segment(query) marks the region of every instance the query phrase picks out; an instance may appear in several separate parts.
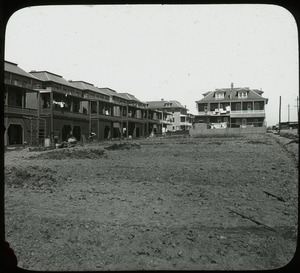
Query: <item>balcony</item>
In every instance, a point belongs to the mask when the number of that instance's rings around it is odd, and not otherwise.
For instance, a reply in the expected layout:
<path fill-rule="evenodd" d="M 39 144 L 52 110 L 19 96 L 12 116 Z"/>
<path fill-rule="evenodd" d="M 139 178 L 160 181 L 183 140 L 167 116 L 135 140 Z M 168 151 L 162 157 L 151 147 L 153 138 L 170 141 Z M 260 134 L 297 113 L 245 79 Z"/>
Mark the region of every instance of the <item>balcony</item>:
<path fill-rule="evenodd" d="M 170 125 L 173 123 L 169 120 L 160 120 L 161 125 L 162 124 Z"/>
<path fill-rule="evenodd" d="M 9 106 L 5 105 L 4 109 L 4 113 L 7 115 L 11 115 L 28 116 L 36 116 L 37 118 L 37 109 L 32 109 L 19 107 L 17 106 Z"/>
<path fill-rule="evenodd" d="M 252 117 L 265 117 L 265 110 L 236 110 L 232 111 L 224 113 L 215 113 L 215 111 L 209 111 L 205 112 L 203 111 L 199 111 L 198 114 L 202 116 L 229 116 L 232 118 Z"/>
<path fill-rule="evenodd" d="M 192 123 L 188 122 L 180 122 L 180 126 L 192 126 Z"/>
<path fill-rule="evenodd" d="M 222 115 L 228 115 L 229 117 L 230 113 L 231 112 L 226 112 L 222 113 L 213 111 L 205 111 L 207 112 L 202 111 L 200 112 L 199 110 L 198 114 L 200 115 L 207 116 L 215 116 L 220 115 L 224 116 Z"/>
<path fill-rule="evenodd" d="M 50 108 L 41 108 L 40 111 L 40 116 L 50 116 L 51 115 L 51 111 Z"/>
<path fill-rule="evenodd" d="M 56 116 L 69 118 L 82 119 L 87 120 L 89 119 L 89 115 L 87 114 L 80 113 L 67 111 L 65 110 L 53 110 L 53 116 Z"/>
<path fill-rule="evenodd" d="M 236 111 L 231 111 L 230 117 L 233 118 L 238 118 L 255 117 L 265 117 L 265 110 L 234 110 Z"/>

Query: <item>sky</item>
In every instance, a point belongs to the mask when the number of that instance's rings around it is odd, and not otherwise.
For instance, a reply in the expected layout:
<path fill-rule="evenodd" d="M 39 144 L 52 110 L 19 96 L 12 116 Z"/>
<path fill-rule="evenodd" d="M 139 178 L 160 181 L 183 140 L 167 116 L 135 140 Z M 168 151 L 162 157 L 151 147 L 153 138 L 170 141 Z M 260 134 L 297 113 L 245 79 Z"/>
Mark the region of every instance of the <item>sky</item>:
<path fill-rule="evenodd" d="M 270 99 L 266 108 L 266 120 L 269 127 L 279 122 L 279 99 L 281 95 L 282 113 L 281 121 L 288 121 L 288 111 L 290 115 L 290 121 L 297 121 L 297 96 L 299 96 L 299 82 L 298 31 L 294 17 L 288 10 L 276 5 L 251 4 L 222 5 L 158 5 L 38 6 L 21 9 L 12 15 L 6 28 L 5 47 L 5 60 L 16 63 L 25 71 L 48 71 L 62 76 L 68 80 L 82 80 L 93 84 L 98 87 L 108 87 L 120 93 L 126 92 L 132 94 L 141 101 L 176 100 L 188 108 L 190 113 L 197 114 L 196 101 L 203 98 L 203 93 L 220 88 L 229 88 L 232 82 L 237 87 L 248 87 L 252 89 L 263 89 L 263 97 Z"/>

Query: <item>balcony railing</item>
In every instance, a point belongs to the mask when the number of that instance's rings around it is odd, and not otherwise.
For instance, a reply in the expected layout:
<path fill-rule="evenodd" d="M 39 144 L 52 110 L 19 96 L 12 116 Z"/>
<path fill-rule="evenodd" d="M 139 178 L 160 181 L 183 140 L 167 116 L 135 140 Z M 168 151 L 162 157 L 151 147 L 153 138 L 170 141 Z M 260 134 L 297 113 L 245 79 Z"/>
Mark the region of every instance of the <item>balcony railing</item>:
<path fill-rule="evenodd" d="M 187 126 L 192 126 L 192 123 L 188 122 L 180 122 L 180 126 L 184 125 Z"/>
<path fill-rule="evenodd" d="M 238 113 L 242 114 L 245 113 L 265 113 L 265 111 L 263 110 L 234 110 L 230 112 L 235 114 Z"/>
<path fill-rule="evenodd" d="M 233 117 L 264 117 L 265 115 L 265 110 L 234 110 L 236 111 L 231 111 L 231 112 L 230 116 Z"/>
<path fill-rule="evenodd" d="M 205 116 L 205 115 L 209 116 L 224 115 L 236 116 L 251 115 L 255 116 L 259 115 L 260 116 L 264 116 L 265 112 L 265 110 L 235 110 L 231 111 L 222 113 L 217 113 L 214 111 L 209 111 L 205 112 L 203 111 L 199 111 L 198 114 L 201 115 Z"/>
<path fill-rule="evenodd" d="M 89 115 L 87 114 L 80 113 L 76 112 L 72 112 L 64 110 L 53 110 L 53 115 L 58 116 L 72 118 L 89 119 Z"/>
<path fill-rule="evenodd" d="M 4 113 L 6 114 L 10 114 L 19 115 L 37 116 L 37 109 L 24 108 L 16 106 L 9 106 L 5 105 L 4 109 Z"/>

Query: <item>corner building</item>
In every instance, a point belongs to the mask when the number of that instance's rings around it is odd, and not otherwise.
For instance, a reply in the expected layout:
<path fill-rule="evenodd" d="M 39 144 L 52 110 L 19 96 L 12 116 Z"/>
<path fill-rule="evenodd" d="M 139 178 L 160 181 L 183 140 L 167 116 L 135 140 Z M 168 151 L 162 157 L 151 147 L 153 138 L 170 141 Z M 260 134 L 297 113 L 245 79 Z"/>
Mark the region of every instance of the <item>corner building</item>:
<path fill-rule="evenodd" d="M 198 115 L 195 116 L 195 123 L 207 123 L 208 125 L 216 123 L 226 123 L 228 127 L 232 128 L 243 127 L 260 127 L 265 126 L 265 107 L 268 102 L 267 98 L 262 97 L 263 91 L 256 89 L 250 89 L 249 87 L 239 88 L 234 88 L 232 83 L 230 88 L 224 88 L 206 92 L 202 95 L 205 97 L 196 102 L 198 110 Z"/>

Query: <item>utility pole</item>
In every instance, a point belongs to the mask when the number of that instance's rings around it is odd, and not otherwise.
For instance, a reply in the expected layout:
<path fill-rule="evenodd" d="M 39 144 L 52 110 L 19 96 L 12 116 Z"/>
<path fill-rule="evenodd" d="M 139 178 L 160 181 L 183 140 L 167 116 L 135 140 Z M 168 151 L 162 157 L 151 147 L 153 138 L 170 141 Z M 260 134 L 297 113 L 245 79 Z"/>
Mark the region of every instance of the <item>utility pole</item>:
<path fill-rule="evenodd" d="M 279 120 L 278 129 L 278 133 L 280 133 L 281 125 L 280 127 L 281 119 L 281 97 L 280 95 L 279 102 Z"/>
<path fill-rule="evenodd" d="M 288 103 L 288 124 L 290 121 L 290 105 Z"/>
<path fill-rule="evenodd" d="M 298 121 L 297 119 L 298 123 L 297 130 L 298 136 L 299 134 L 299 98 L 297 95 L 297 107 Z"/>

